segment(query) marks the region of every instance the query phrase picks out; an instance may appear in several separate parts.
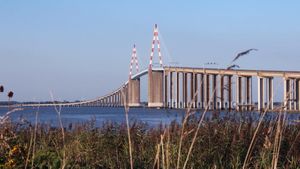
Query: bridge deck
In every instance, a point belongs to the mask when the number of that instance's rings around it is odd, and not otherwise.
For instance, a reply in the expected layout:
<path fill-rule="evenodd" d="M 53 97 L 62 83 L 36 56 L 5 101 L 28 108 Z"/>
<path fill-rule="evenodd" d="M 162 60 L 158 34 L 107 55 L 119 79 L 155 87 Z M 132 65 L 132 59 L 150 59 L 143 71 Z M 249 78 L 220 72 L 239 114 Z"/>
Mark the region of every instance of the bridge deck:
<path fill-rule="evenodd" d="M 165 72 L 171 72 L 169 71 L 176 72 L 192 72 L 199 73 L 216 74 L 231 75 L 248 76 L 252 76 L 271 77 L 281 77 L 296 78 L 300 78 L 300 71 L 289 71 L 269 70 L 251 70 L 243 69 L 231 70 L 223 69 L 205 68 L 201 68 L 183 67 L 164 67 Z"/>

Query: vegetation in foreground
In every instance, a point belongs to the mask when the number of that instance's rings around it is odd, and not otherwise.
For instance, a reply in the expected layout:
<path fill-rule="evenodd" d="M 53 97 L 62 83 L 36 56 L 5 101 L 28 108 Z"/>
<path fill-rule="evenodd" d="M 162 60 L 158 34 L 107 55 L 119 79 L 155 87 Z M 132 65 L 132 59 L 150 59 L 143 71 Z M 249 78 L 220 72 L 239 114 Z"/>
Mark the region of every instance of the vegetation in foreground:
<path fill-rule="evenodd" d="M 64 129 L 55 128 L 45 125 L 28 123 L 24 120 L 18 123 L 11 123 L 8 119 L 0 125 L 0 168 L 121 168 L 130 168 L 130 159 L 128 139 L 126 124 L 105 123 L 102 127 L 96 129 L 94 119 L 84 124 L 77 124 Z M 187 164 L 184 166 L 189 149 L 199 120 L 194 116 L 190 116 L 184 124 L 185 125 L 174 122 L 167 126 L 160 125 L 155 128 L 151 128 L 145 124 L 137 122 L 131 124 L 130 130 L 132 151 L 133 168 L 227 168 L 242 168 L 249 146 L 256 130 L 257 122 L 249 118 L 238 119 L 230 116 L 220 118 L 217 112 L 211 119 L 205 119 L 200 127 Z M 263 120 L 257 134 L 255 143 L 252 148 L 250 157 L 247 163 L 247 168 L 271 168 L 276 146 L 276 120 Z M 280 142 L 280 148 L 277 165 L 280 168 L 299 168 L 300 164 L 300 140 L 299 136 L 300 128 L 300 124 L 285 123 Z M 185 129 L 181 130 L 184 125 Z"/>

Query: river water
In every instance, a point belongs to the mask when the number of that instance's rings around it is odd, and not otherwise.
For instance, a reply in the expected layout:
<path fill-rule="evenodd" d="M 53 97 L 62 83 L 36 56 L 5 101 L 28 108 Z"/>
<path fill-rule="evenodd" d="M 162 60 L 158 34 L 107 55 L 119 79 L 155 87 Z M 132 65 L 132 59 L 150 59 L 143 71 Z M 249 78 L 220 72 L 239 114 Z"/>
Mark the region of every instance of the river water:
<path fill-rule="evenodd" d="M 95 120 L 96 126 L 100 126 L 106 122 L 121 123 L 125 123 L 125 112 L 124 108 L 98 107 L 62 107 L 61 112 L 61 118 L 64 125 L 66 126 L 71 123 L 83 123 L 88 121 Z M 181 122 L 185 114 L 185 110 L 163 109 L 137 108 L 131 108 L 129 111 L 129 118 L 130 122 L 138 121 L 146 123 L 150 126 L 156 126 L 159 124 L 168 124 L 174 121 Z M 36 112 L 38 112 L 38 122 L 47 124 L 53 126 L 58 126 L 58 115 L 54 107 L 41 107 L 39 108 L 27 107 L 22 110 L 17 111 L 8 115 L 12 121 L 17 122 L 24 119 L 32 123 L 35 123 Z M 231 116 L 238 118 L 241 116 L 246 116 L 251 117 L 254 119 L 258 119 L 260 113 L 254 112 L 245 112 L 241 113 L 231 112 L 232 113 L 224 112 L 220 112 L 220 118 Z M 288 113 L 288 119 L 290 122 L 300 119 L 300 113 Z M 8 112 L 8 108 L 0 108 L 0 116 L 4 116 Z M 278 113 L 268 113 L 266 118 L 275 118 Z M 213 113 L 208 111 L 207 118 L 212 117 Z M 204 111 L 198 111 L 195 116 L 198 116 Z"/>

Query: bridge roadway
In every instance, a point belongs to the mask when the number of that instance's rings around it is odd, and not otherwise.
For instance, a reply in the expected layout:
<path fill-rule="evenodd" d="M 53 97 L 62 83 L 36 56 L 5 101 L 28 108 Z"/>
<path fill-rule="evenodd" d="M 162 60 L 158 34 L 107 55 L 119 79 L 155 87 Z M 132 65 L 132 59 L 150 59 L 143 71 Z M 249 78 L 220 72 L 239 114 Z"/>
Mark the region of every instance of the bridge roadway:
<path fill-rule="evenodd" d="M 178 67 L 172 67 L 166 66 L 162 68 L 152 68 L 146 69 L 136 74 L 114 91 L 104 96 L 89 100 L 69 103 L 45 104 L 27 104 L 13 105 L 18 107 L 33 106 L 121 106 L 127 105 L 131 107 L 136 107 L 141 106 L 140 97 L 140 78 L 144 76 L 148 76 L 148 107 L 188 108 L 189 106 L 196 109 L 203 109 L 207 107 L 211 110 L 231 110 L 244 111 L 257 110 L 259 111 L 267 109 L 274 112 L 278 107 L 274 107 L 274 78 L 281 78 L 284 85 L 282 103 L 282 108 L 287 111 L 300 111 L 300 71 L 255 70 L 243 70 L 241 69 L 233 70 L 206 68 Z M 257 100 L 253 100 L 253 78 L 257 78 Z"/>

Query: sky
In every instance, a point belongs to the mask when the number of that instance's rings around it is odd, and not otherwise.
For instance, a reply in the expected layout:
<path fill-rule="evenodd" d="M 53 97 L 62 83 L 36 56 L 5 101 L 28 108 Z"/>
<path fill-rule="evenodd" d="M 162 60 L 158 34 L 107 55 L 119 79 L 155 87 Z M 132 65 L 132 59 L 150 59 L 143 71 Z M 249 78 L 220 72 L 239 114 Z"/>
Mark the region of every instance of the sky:
<path fill-rule="evenodd" d="M 51 91 L 57 100 L 77 100 L 93 98 L 103 95 L 117 88 L 128 79 L 130 57 L 133 44 L 136 44 L 140 67 L 146 68 L 149 61 L 154 24 L 158 24 L 164 65 L 170 65 L 201 67 L 207 62 L 215 62 L 219 64 L 214 67 L 225 68 L 237 53 L 250 48 L 257 48 L 258 50 L 240 59 L 238 63 L 242 69 L 258 69 L 299 70 L 300 55 L 299 51 L 300 39 L 300 1 L 258 0 L 246 0 L 242 1 L 234 0 L 219 1 L 215 0 L 207 1 L 198 0 L 190 1 L 181 1 L 177 0 L 167 1 L 152 0 L 148 1 L 129 0 L 125 1 L 117 0 L 102 1 L 96 0 L 53 0 L 49 1 L 31 0 L 0 0 L 0 84 L 4 86 L 6 91 L 13 90 L 15 94 L 14 100 L 21 101 L 42 101 L 51 100 L 49 92 Z M 6 94 L 0 94 L 0 100 L 6 100 Z M 156 54 L 155 61 L 159 60 Z"/>

